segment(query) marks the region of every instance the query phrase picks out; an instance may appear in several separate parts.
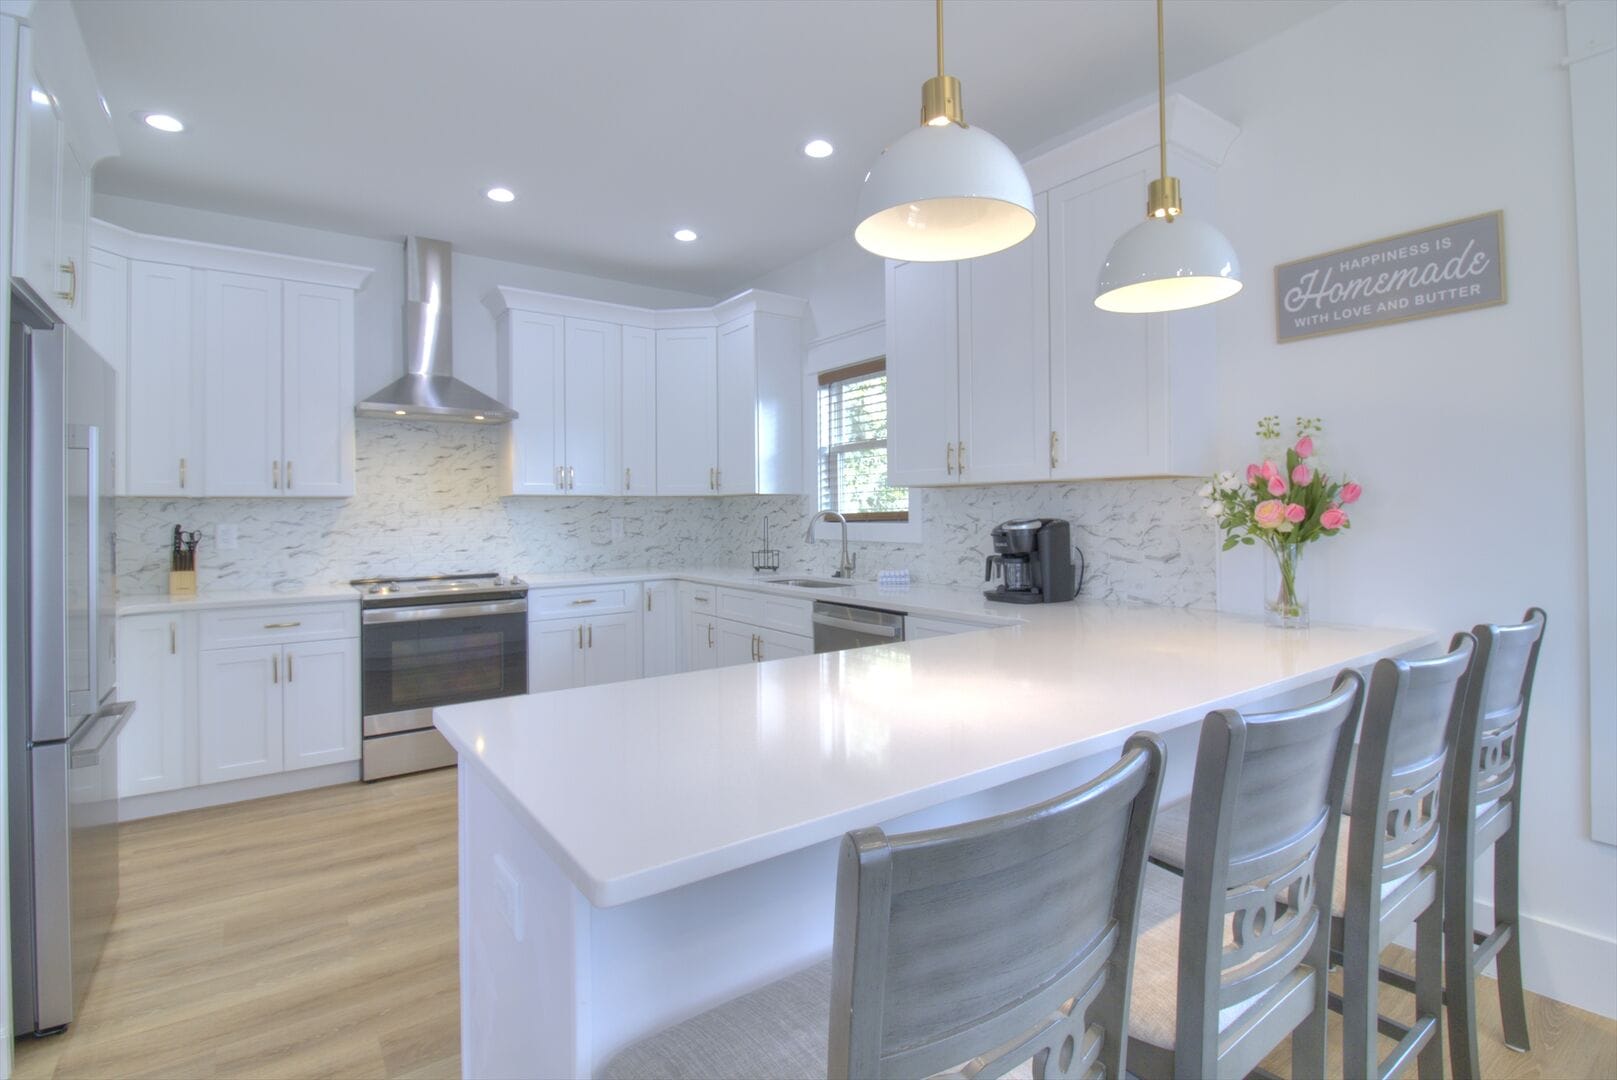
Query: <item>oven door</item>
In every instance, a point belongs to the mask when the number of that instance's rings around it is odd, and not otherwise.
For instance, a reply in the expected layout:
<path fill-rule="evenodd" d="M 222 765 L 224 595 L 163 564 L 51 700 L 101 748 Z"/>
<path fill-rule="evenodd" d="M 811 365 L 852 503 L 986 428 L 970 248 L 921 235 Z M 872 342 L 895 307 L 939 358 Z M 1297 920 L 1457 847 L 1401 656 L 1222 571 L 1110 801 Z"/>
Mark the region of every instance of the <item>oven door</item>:
<path fill-rule="evenodd" d="M 365 735 L 371 736 L 431 726 L 430 710 L 437 706 L 527 693 L 527 618 L 525 598 L 441 604 L 430 607 L 373 608 L 362 612 L 362 709 Z"/>

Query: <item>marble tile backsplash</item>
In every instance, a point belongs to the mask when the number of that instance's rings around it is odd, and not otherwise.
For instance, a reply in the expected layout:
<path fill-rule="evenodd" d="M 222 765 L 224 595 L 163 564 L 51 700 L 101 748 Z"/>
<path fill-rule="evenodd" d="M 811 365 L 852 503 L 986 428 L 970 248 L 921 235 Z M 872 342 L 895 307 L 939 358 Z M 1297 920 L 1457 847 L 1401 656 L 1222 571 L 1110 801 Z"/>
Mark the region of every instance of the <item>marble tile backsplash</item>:
<path fill-rule="evenodd" d="M 809 502 L 800 496 L 702 498 L 502 498 L 498 494 L 500 432 L 492 428 L 397 421 L 357 421 L 357 495 L 351 499 L 125 498 L 117 501 L 119 591 L 129 595 L 165 591 L 169 537 L 176 522 L 204 533 L 197 576 L 202 589 L 264 589 L 327 585 L 363 575 L 485 570 L 534 572 L 639 567 L 674 569 L 700 565 L 747 565 L 767 514 L 786 568 L 829 573 L 838 557 L 835 543 L 804 543 L 801 533 Z M 1102 599 L 1204 607 L 1215 605 L 1215 532 L 1194 498 L 1195 480 L 1144 480 L 923 490 L 924 544 L 857 543 L 860 578 L 907 566 L 918 583 L 980 585 L 989 529 L 1000 521 L 1019 516 L 1062 516 L 1074 522 L 1075 539 L 1088 562 L 1084 595 Z M 221 551 L 216 532 L 222 523 L 238 526 L 238 548 Z M 613 539 L 614 518 L 621 524 L 621 538 Z"/>

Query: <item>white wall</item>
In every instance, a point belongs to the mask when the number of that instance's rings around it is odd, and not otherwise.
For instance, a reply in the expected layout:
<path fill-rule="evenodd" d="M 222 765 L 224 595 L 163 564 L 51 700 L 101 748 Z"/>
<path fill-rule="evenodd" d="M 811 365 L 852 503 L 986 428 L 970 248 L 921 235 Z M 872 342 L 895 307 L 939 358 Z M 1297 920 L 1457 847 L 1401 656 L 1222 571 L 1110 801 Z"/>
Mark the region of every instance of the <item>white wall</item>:
<path fill-rule="evenodd" d="M 93 207 L 97 217 L 135 231 L 368 266 L 375 270 L 356 302 L 356 393 L 362 398 L 403 374 L 403 241 L 375 239 L 98 193 Z M 496 392 L 494 319 L 481 301 L 495 285 L 504 285 L 554 292 L 600 300 L 653 307 L 707 306 L 717 298 L 619 282 L 565 271 L 506 262 L 455 251 L 453 325 L 456 376 L 491 396 Z"/>
<path fill-rule="evenodd" d="M 1527 980 L 1534 990 L 1617 1016 L 1617 850 L 1590 841 L 1584 474 L 1577 262 L 1567 81 L 1560 10 L 1538 0 L 1461 3 L 1359 2 L 1341 5 L 1176 87 L 1243 129 L 1219 174 L 1219 223 L 1240 254 L 1248 289 L 1218 308 L 1221 454 L 1232 467 L 1250 459 L 1257 416 L 1322 415 L 1329 426 L 1322 449 L 1366 486 L 1352 532 L 1316 546 L 1310 555 L 1315 619 L 1459 630 L 1483 621 L 1512 621 L 1533 603 L 1550 612 L 1526 747 L 1522 887 Z M 1281 345 L 1275 343 L 1271 268 L 1280 262 L 1496 208 L 1504 210 L 1508 302 L 1505 306 Z M 1220 604 L 1227 609 L 1257 611 L 1262 573 L 1257 552 L 1246 549 L 1221 560 Z"/>

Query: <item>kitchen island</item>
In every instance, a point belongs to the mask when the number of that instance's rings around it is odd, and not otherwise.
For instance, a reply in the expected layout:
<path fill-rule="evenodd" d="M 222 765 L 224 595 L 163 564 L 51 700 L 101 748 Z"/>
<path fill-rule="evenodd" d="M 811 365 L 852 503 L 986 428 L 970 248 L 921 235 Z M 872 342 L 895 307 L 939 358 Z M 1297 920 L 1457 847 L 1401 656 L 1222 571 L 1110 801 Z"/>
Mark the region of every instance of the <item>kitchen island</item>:
<path fill-rule="evenodd" d="M 965 820 L 1047 797 L 1102 772 L 1134 730 L 1159 731 L 1169 748 L 1168 795 L 1187 791 L 1199 720 L 1212 708 L 1247 706 L 1310 691 L 1340 670 L 1428 647 L 1437 639 L 1426 631 L 1332 626 L 1285 632 L 1242 617 L 1164 608 L 1071 603 L 1017 609 L 1018 624 L 940 638 L 461 705 L 436 710 L 435 721 L 459 753 L 462 1065 L 465 1076 L 585 1076 L 634 1039 L 812 962 L 830 949 L 837 842 L 849 829 L 878 824 L 895 831 Z"/>

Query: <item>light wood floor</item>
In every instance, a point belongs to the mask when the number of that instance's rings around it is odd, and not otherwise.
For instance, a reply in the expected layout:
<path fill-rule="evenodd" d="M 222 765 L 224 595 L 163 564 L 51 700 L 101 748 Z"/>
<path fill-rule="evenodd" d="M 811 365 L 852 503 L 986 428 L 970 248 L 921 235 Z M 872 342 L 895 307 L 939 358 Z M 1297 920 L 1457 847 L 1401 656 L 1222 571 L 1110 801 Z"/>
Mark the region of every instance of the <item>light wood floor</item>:
<path fill-rule="evenodd" d="M 16 1043 L 16 1077 L 453 1077 L 459 1073 L 455 773 L 448 770 L 368 785 L 348 785 L 127 824 L 122 827 L 122 900 L 111 938 L 78 1020 L 65 1035 Z M 1531 1055 L 1505 1049 L 1491 983 L 1480 985 L 1484 1075 L 1503 1079 L 1617 1077 L 1617 1023 L 1530 994 Z M 1340 1077 L 1339 1024 L 1333 1015 L 1332 1077 Z M 1285 1076 L 1290 1061 L 1283 1048 L 1266 1065 Z"/>

